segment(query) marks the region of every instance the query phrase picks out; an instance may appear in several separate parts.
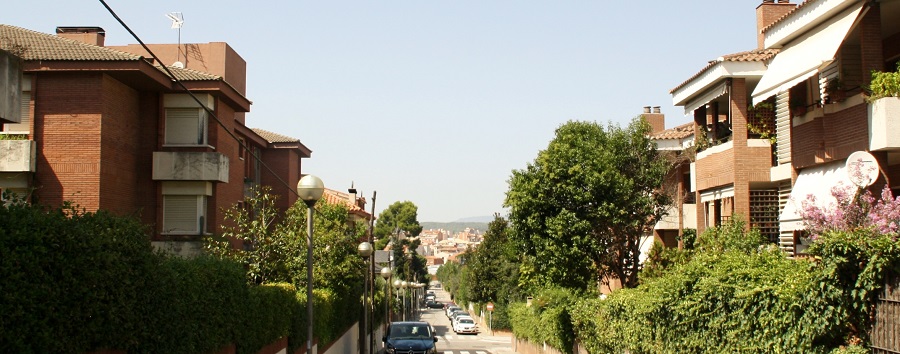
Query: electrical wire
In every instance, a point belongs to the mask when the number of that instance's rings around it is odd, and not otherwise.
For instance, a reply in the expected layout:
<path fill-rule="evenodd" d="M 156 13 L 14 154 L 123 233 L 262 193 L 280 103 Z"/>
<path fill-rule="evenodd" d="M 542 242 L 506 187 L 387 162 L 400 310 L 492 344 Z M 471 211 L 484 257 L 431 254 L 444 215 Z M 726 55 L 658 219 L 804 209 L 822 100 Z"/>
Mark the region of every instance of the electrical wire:
<path fill-rule="evenodd" d="M 104 0 L 98 0 L 124 29 L 128 31 L 131 35 L 150 55 L 171 78 L 179 87 L 183 90 L 217 122 L 229 136 L 237 142 L 240 147 L 249 151 L 249 146 L 242 142 L 217 116 L 213 111 L 209 108 L 174 75 L 150 49 L 140 38 L 116 13 Z M 270 168 L 266 163 L 262 161 L 258 154 L 249 154 L 258 162 L 295 196 L 299 197 L 299 193 Z"/>

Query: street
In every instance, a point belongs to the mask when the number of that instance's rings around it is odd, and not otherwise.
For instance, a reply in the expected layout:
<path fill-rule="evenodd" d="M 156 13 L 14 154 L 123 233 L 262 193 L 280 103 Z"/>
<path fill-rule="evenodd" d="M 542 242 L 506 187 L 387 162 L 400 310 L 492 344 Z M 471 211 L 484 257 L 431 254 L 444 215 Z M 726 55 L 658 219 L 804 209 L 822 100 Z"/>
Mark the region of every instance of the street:
<path fill-rule="evenodd" d="M 457 334 L 453 332 L 450 322 L 442 309 L 428 309 L 423 306 L 420 314 L 420 319 L 429 323 L 433 326 L 439 339 L 437 346 L 438 352 L 446 354 L 492 354 L 515 353 L 512 349 L 510 335 L 490 335 L 487 326 L 479 325 L 479 334 Z M 442 303 L 450 302 L 450 295 L 442 289 L 433 289 L 437 299 Z"/>

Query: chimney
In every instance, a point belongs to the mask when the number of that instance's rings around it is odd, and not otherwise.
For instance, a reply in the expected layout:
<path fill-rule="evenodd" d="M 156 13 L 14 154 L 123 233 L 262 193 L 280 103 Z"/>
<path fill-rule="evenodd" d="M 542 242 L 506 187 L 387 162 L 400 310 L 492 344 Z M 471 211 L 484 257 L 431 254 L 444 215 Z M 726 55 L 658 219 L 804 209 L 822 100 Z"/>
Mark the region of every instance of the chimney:
<path fill-rule="evenodd" d="M 100 27 L 67 27 L 61 26 L 56 28 L 57 36 L 93 45 L 103 47 L 105 40 L 105 30 Z"/>
<path fill-rule="evenodd" d="M 651 128 L 650 134 L 656 134 L 664 130 L 665 130 L 665 119 L 664 114 L 661 113 L 660 106 L 644 106 L 644 112 L 642 115 L 643 119 L 650 124 Z"/>
<path fill-rule="evenodd" d="M 357 205 L 358 206 L 357 194 L 357 190 L 352 187 L 348 189 L 348 198 L 349 202 L 353 205 Z"/>
<path fill-rule="evenodd" d="M 764 49 L 764 41 L 765 37 L 763 29 L 769 26 L 796 8 L 796 4 L 789 3 L 788 0 L 777 0 L 777 4 L 775 0 L 763 0 L 756 10 L 757 16 L 757 31 L 758 49 Z"/>

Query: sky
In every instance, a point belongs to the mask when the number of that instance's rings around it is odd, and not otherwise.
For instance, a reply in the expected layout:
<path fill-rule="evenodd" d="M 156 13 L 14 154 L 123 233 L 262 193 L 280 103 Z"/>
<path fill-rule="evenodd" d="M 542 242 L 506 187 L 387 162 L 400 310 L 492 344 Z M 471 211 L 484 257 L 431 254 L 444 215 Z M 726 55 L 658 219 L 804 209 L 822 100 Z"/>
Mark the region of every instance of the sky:
<path fill-rule="evenodd" d="M 571 119 L 624 125 L 641 113 L 644 106 L 660 106 L 668 128 L 690 121 L 681 108 L 673 106 L 670 91 L 721 55 L 756 49 L 755 9 L 762 0 L 697 1 L 639 1 L 421 0 L 311 1 L 105 0 L 145 43 L 178 43 L 178 34 L 164 14 L 182 12 L 181 43 L 226 42 L 247 61 L 247 97 L 253 102 L 246 124 L 299 139 L 314 152 L 303 163 L 302 172 L 320 176 L 327 188 L 344 191 L 353 186 L 370 201 L 377 190 L 376 215 L 395 201 L 410 201 L 418 206 L 418 221 L 447 222 L 508 212 L 502 207 L 512 171 L 526 168 L 554 137 L 555 129 Z M 99 26 L 105 29 L 107 46 L 137 43 L 98 0 L 32 1 L 5 2 L 0 22 L 52 34 L 57 26 Z"/>

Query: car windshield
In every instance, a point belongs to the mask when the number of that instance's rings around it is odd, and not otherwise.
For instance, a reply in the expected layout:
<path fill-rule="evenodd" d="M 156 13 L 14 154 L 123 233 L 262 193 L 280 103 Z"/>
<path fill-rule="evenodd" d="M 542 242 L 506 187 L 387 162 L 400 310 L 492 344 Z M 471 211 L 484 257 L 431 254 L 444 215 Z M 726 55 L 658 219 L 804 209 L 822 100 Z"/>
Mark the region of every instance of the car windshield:
<path fill-rule="evenodd" d="M 391 326 L 390 335 L 391 338 L 402 339 L 407 339 L 430 338 L 431 336 L 428 326 L 425 324 L 395 324 Z"/>
<path fill-rule="evenodd" d="M 469 319 L 460 319 L 459 323 L 464 324 L 473 324 L 474 322 L 473 320 Z"/>

